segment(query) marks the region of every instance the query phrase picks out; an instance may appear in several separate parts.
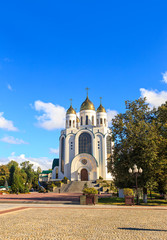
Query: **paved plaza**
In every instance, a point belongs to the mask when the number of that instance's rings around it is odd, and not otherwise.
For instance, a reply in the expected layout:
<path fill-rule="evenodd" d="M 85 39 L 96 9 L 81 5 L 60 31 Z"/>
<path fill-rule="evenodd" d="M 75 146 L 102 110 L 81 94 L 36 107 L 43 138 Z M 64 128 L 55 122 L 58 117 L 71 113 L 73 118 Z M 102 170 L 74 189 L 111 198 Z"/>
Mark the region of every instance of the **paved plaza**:
<path fill-rule="evenodd" d="M 0 195 L 0 203 L 5 202 L 26 202 L 35 202 L 33 203 L 42 202 L 40 203 L 49 202 L 55 203 L 59 202 L 72 203 L 79 203 L 79 196 L 83 194 L 79 193 L 54 193 L 52 192 L 48 193 L 44 193 L 32 192 L 28 194 L 10 194 Z"/>
<path fill-rule="evenodd" d="M 99 239 L 103 240 L 108 239 L 148 239 L 167 240 L 167 207 L 146 207 L 106 206 L 100 205 L 92 206 L 60 204 L 4 204 L 0 203 L 0 239 L 3 240 L 10 239 L 21 240 L 50 239 L 59 240 L 63 239 L 70 240 Z"/>

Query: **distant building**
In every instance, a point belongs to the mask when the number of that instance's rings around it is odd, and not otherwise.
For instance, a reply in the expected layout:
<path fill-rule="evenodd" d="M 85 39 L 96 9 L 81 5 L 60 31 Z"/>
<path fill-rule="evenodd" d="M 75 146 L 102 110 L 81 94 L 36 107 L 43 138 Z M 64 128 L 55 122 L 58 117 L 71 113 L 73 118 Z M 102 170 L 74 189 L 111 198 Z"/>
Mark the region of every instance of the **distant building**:
<path fill-rule="evenodd" d="M 59 159 L 54 159 L 52 166 L 52 179 L 61 179 L 65 177 L 72 181 L 80 181 L 95 180 L 99 178 L 100 176 L 104 179 L 113 179 L 107 168 L 107 159 L 111 156 L 113 143 L 112 141 L 110 128 L 108 126 L 107 118 L 107 114 L 105 109 L 100 102 L 100 106 L 95 110 L 94 104 L 90 100 L 87 94 L 86 100 L 81 104 L 80 110 L 79 117 L 77 117 L 76 112 L 72 106 L 72 103 L 66 114 L 66 128 L 61 131 L 59 142 Z"/>
<path fill-rule="evenodd" d="M 45 171 L 41 171 L 43 172 L 39 174 L 39 182 L 46 182 L 51 180 L 52 178 L 52 170 L 43 170 Z"/>

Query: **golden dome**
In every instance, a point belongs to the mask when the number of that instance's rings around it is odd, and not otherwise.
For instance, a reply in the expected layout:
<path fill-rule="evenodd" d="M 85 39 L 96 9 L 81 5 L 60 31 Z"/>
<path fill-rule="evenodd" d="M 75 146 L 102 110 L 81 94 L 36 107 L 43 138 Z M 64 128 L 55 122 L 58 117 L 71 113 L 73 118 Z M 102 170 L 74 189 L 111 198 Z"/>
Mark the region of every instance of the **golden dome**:
<path fill-rule="evenodd" d="M 105 112 L 106 114 L 106 111 L 104 107 L 103 107 L 101 103 L 100 105 L 97 109 L 97 113 L 101 112 Z"/>
<path fill-rule="evenodd" d="M 80 121 L 78 117 L 77 118 L 77 123 L 81 122 Z"/>
<path fill-rule="evenodd" d="M 80 111 L 87 110 L 95 110 L 94 104 L 89 100 L 88 95 L 86 99 L 82 104 L 80 110 Z"/>
<path fill-rule="evenodd" d="M 76 114 L 76 111 L 73 109 L 72 104 L 68 110 L 67 110 L 66 114 Z"/>

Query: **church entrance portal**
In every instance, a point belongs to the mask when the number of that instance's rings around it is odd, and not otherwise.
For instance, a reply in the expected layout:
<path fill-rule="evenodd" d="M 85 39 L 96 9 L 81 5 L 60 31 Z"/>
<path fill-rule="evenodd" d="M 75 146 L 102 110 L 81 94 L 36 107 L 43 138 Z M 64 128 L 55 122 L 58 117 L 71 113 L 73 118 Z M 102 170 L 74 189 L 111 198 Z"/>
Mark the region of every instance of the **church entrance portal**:
<path fill-rule="evenodd" d="M 81 172 L 81 181 L 88 181 L 88 171 L 86 169 L 82 169 Z"/>

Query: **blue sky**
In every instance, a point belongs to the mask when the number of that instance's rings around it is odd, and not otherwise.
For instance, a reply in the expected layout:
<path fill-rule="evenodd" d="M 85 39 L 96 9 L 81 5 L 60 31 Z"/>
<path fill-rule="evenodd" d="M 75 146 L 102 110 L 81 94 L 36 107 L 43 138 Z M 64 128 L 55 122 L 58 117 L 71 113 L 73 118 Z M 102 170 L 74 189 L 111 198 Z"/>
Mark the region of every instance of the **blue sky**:
<path fill-rule="evenodd" d="M 43 168 L 50 168 L 52 159 L 58 155 L 59 139 L 60 131 L 63 126 L 63 116 L 70 103 L 69 99 L 73 98 L 73 105 L 79 112 L 80 106 L 86 96 L 85 86 L 90 88 L 89 96 L 97 109 L 99 102 L 99 97 L 103 97 L 103 105 L 108 111 L 109 121 L 115 113 L 124 111 L 124 101 L 137 99 L 141 96 L 146 96 L 149 104 L 156 107 L 167 100 L 167 20 L 166 15 L 167 1 L 99 1 L 30 1 L 16 1 L 4 1 L 0 3 L 0 165 L 12 159 L 19 161 L 29 160 L 36 165 L 40 164 Z"/>

